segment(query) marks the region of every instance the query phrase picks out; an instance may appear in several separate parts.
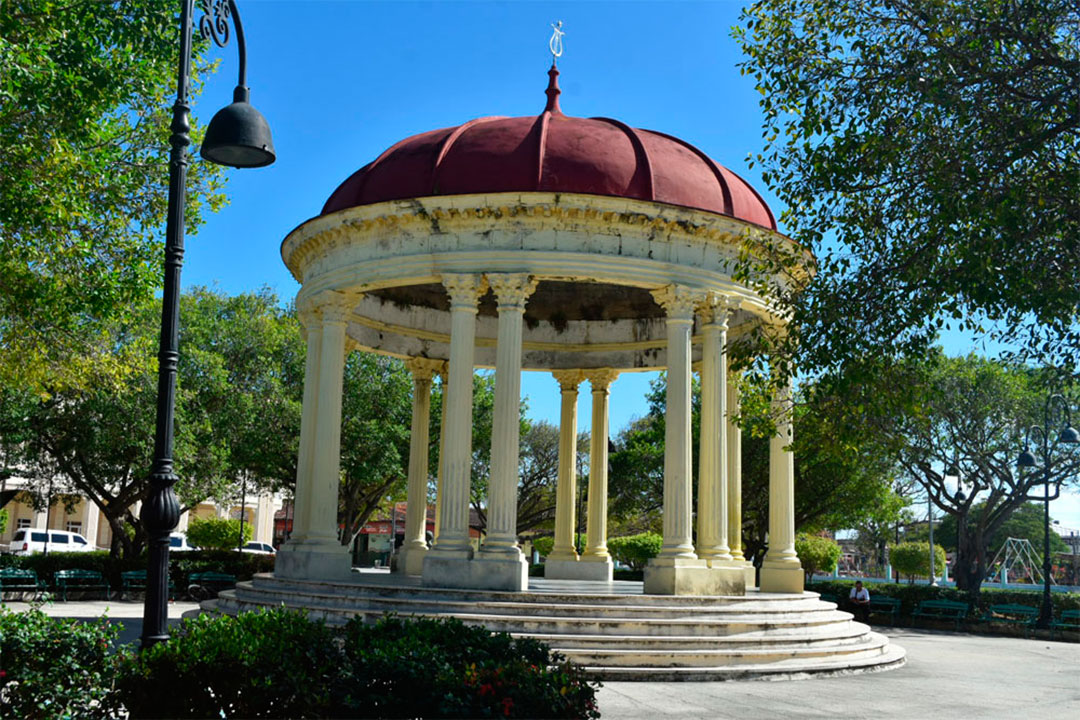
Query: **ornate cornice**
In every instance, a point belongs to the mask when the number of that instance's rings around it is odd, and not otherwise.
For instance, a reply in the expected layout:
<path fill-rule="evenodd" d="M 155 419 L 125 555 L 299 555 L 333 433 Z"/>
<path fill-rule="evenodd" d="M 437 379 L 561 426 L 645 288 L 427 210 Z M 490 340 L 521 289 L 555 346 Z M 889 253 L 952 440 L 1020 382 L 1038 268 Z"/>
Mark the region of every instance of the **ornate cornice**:
<path fill-rule="evenodd" d="M 281 244 L 282 258 L 297 281 L 303 283 L 304 271 L 312 260 L 363 237 L 391 233 L 413 236 L 476 232 L 480 233 L 509 218 L 529 229 L 570 227 L 599 237 L 610 236 L 616 244 L 621 234 L 631 232 L 646 236 L 655 242 L 678 242 L 696 238 L 713 245 L 730 247 L 737 253 L 747 251 L 754 256 L 767 256 L 776 242 L 783 244 L 786 252 L 801 252 L 791 239 L 768 229 L 718 214 L 638 200 L 565 193 L 502 193 L 496 194 L 426 197 L 408 201 L 391 201 L 352 208 L 309 220 L 292 231 Z M 803 249 L 802 273 L 812 273 L 813 257 Z"/>

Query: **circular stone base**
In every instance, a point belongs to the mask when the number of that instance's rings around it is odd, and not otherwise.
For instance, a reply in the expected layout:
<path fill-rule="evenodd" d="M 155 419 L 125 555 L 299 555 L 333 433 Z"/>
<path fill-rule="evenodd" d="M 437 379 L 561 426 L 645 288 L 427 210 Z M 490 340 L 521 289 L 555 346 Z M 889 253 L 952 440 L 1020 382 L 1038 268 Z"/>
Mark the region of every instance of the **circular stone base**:
<path fill-rule="evenodd" d="M 905 651 L 813 593 L 771 594 L 750 590 L 745 596 L 698 597 L 642 595 L 642 583 L 531 579 L 526 593 L 423 588 L 415 578 L 377 573 L 356 573 L 352 582 L 285 580 L 262 574 L 203 604 L 203 610 L 230 614 L 285 605 L 332 624 L 343 624 L 358 616 L 372 622 L 384 613 L 428 617 L 454 616 L 466 623 L 543 641 L 599 679 L 645 681 L 787 679 L 888 670 L 905 664 Z"/>

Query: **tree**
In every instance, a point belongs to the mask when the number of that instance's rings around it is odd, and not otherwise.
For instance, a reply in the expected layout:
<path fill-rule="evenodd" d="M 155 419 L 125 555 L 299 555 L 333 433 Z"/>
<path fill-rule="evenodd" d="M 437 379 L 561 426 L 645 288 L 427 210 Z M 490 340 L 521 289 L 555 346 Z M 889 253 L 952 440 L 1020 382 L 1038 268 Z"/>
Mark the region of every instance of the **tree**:
<path fill-rule="evenodd" d="M 874 436 L 861 425 L 851 421 L 843 396 L 832 392 L 830 387 L 808 385 L 801 389 L 794 408 L 795 498 L 795 526 L 806 532 L 852 527 L 890 497 L 893 474 L 892 464 L 882 454 Z M 610 482 L 613 514 L 624 516 L 659 514 L 663 497 L 664 411 L 665 384 L 663 376 L 654 382 L 648 398 L 649 414 L 628 426 L 615 441 Z M 768 528 L 768 445 L 775 428 L 768 387 L 743 382 L 740 422 L 743 431 L 742 452 L 742 523 L 744 552 L 758 563 L 763 559 Z M 696 475 L 699 392 L 696 383 L 693 390 L 694 467 Z"/>
<path fill-rule="evenodd" d="M 193 518 L 190 523 L 186 534 L 190 544 L 198 548 L 216 550 L 228 550 L 238 548 L 253 538 L 253 527 L 248 523 L 244 523 L 241 536 L 241 523 L 240 519 L 209 517 L 207 518 Z"/>
<path fill-rule="evenodd" d="M 181 333 L 175 432 L 176 491 L 185 510 L 210 497 L 230 497 L 236 480 L 244 476 L 271 489 L 281 483 L 286 464 L 295 469 L 294 447 L 299 425 L 299 391 L 289 380 L 303 360 L 294 347 L 300 342 L 293 319 L 277 305 L 277 298 L 269 290 L 230 297 L 198 288 L 182 297 L 182 310 L 187 320 Z M 100 337 L 101 351 L 144 360 L 117 379 L 109 375 L 84 387 L 68 386 L 43 397 L 9 385 L 0 394 L 0 447 L 15 448 L 20 472 L 40 502 L 58 492 L 86 496 L 100 508 L 112 532 L 114 553 L 137 554 L 143 542 L 140 519 L 130 508 L 147 493 L 156 405 L 157 375 L 152 360 L 158 334 L 159 304 L 147 302 L 129 311 L 126 319 L 110 321 Z M 266 462 L 271 448 L 291 458 L 288 462 Z M 267 434 L 261 434 L 256 423 L 264 421 Z"/>
<path fill-rule="evenodd" d="M 0 201 L 0 277 L 4 277 L 0 305 L 0 381 L 41 394 L 72 386 L 83 386 L 139 370 L 100 340 L 110 322 L 119 321 L 151 298 L 161 282 L 162 235 L 167 201 L 167 166 L 171 97 L 175 93 L 177 32 L 176 4 L 155 0 L 95 1 L 9 0 L 0 5 Z M 223 171 L 212 163 L 189 164 L 185 221 L 189 233 L 198 229 L 205 208 L 215 209 L 222 204 Z M 207 70 L 200 57 L 206 43 L 197 43 L 192 60 L 198 73 Z M 197 143 L 202 131 L 196 123 L 193 135 Z"/>
<path fill-rule="evenodd" d="M 909 583 L 913 583 L 915 577 L 930 577 L 930 567 L 929 558 L 930 546 L 928 542 L 904 542 L 892 547 L 890 553 L 891 563 L 899 574 L 909 577 Z M 940 574 L 945 566 L 946 558 L 944 549 L 939 545 L 935 543 L 934 548 L 934 567 L 935 575 Z"/>
<path fill-rule="evenodd" d="M 914 402 L 886 413 L 869 406 L 866 415 L 868 426 L 880 436 L 892 459 L 906 476 L 919 483 L 939 512 L 957 519 L 960 539 L 953 574 L 959 588 L 976 594 L 986 573 L 990 543 L 1016 509 L 1043 497 L 1042 468 L 1019 473 L 1015 463 L 1023 442 L 1022 428 L 1043 423 L 1043 402 L 1049 390 L 1046 373 L 976 357 L 946 358 L 939 352 L 920 362 L 905 364 L 902 380 L 897 374 L 883 375 L 865 388 L 868 394 L 885 397 L 903 384 L 903 393 L 912 395 Z M 1075 447 L 1060 444 L 1051 451 L 1050 476 L 1051 498 L 1057 497 L 1064 482 L 1073 480 L 1080 466 L 1080 454 Z M 958 474 L 964 485 L 964 495 L 958 494 L 953 478 Z M 956 535 L 954 528 L 940 539 L 951 542 Z"/>
<path fill-rule="evenodd" d="M 629 536 L 613 537 L 608 540 L 608 549 L 615 560 L 628 566 L 634 570 L 643 570 L 650 559 L 658 555 L 663 545 L 663 536 L 656 533 L 647 532 Z"/>
<path fill-rule="evenodd" d="M 1015 509 L 988 540 L 986 553 L 989 559 L 993 558 L 1009 538 L 1028 539 L 1041 559 L 1044 543 L 1044 531 L 1045 525 L 1044 510 L 1041 502 L 1028 502 Z M 956 550 L 957 515 L 946 515 L 935 532 L 935 539 L 948 549 Z M 1067 552 L 1069 547 L 1061 537 L 1051 529 L 1050 535 L 1051 553 Z M 980 502 L 973 505 L 971 512 L 977 516 L 984 511 L 985 503 Z"/>
<path fill-rule="evenodd" d="M 546 421 L 537 421 L 531 423 L 521 439 L 521 449 L 519 461 L 519 480 L 517 504 L 517 532 L 522 533 L 554 522 L 559 461 L 559 428 Z"/>
<path fill-rule="evenodd" d="M 817 255 L 817 276 L 809 286 L 776 287 L 775 298 L 789 309 L 793 322 L 782 350 L 797 354 L 801 369 L 813 373 L 866 357 L 917 356 L 931 346 L 939 329 L 955 327 L 1021 346 L 1022 354 L 1075 372 L 1080 336 L 1080 252 L 1080 196 L 1075 189 L 1080 170 L 1080 108 L 1076 79 L 1080 72 L 1080 6 L 1073 0 L 1032 3 L 991 0 L 942 0 L 935 2 L 832 0 L 758 0 L 746 9 L 734 34 L 747 56 L 741 69 L 755 79 L 764 116 L 765 151 L 755 157 L 766 183 L 787 207 L 781 220 L 794 239 Z M 782 271 L 792 258 L 778 255 L 770 264 Z"/>
<path fill-rule="evenodd" d="M 840 546 L 832 539 L 824 536 L 801 533 L 796 537 L 795 548 L 808 582 L 812 579 L 813 575 L 818 572 L 830 572 L 835 569 L 842 554 Z"/>

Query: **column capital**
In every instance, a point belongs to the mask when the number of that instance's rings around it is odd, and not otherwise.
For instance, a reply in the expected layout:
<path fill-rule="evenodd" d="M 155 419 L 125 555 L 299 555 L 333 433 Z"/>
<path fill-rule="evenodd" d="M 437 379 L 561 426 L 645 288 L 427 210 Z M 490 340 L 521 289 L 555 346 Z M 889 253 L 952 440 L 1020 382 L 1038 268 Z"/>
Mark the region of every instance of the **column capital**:
<path fill-rule="evenodd" d="M 538 283 L 536 278 L 526 273 L 514 273 L 512 274 L 486 274 L 486 279 L 495 294 L 499 308 L 510 307 L 519 307 L 523 310 L 527 300 L 535 290 Z"/>
<path fill-rule="evenodd" d="M 685 286 L 673 284 L 651 291 L 654 300 L 664 309 L 669 321 L 674 320 L 692 321 L 695 307 L 701 300 L 701 292 Z"/>
<path fill-rule="evenodd" d="M 357 291 L 324 290 L 310 295 L 305 295 L 298 298 L 297 303 L 298 317 L 306 327 L 313 321 L 318 319 L 325 323 L 346 323 L 363 294 Z"/>
<path fill-rule="evenodd" d="M 589 381 L 593 392 L 607 392 L 610 384 L 614 382 L 619 375 L 619 371 L 609 368 L 584 370 L 583 373 L 584 378 Z"/>
<path fill-rule="evenodd" d="M 699 360 L 691 363 L 691 370 L 694 372 L 701 373 L 703 368 L 703 361 Z"/>
<path fill-rule="evenodd" d="M 479 299 L 486 293 L 488 286 L 482 274 L 444 274 L 440 278 L 450 298 L 451 309 L 464 309 L 476 312 Z"/>
<path fill-rule="evenodd" d="M 570 391 L 577 392 L 579 385 L 584 379 L 583 372 L 579 369 L 574 369 L 570 370 L 554 370 L 550 372 L 559 384 L 562 391 L 566 392 Z"/>
<path fill-rule="evenodd" d="M 715 325 L 726 331 L 728 327 L 728 321 L 733 311 L 739 307 L 739 300 L 718 292 L 713 291 L 707 293 L 697 308 L 697 312 L 704 325 Z"/>
<path fill-rule="evenodd" d="M 418 357 L 413 357 L 405 361 L 406 366 L 413 376 L 414 380 L 424 380 L 431 381 L 434 375 L 439 373 L 445 367 L 445 362 L 441 360 Z"/>

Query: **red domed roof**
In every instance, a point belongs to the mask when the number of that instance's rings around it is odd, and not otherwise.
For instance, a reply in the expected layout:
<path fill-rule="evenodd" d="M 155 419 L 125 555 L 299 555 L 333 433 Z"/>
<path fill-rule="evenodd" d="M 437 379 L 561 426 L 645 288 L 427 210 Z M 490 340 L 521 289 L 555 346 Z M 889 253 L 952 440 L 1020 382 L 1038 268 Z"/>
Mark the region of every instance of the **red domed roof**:
<path fill-rule="evenodd" d="M 685 141 L 658 132 L 635 129 L 613 119 L 564 116 L 558 102 L 557 69 L 551 67 L 547 108 L 537 117 L 488 117 L 471 120 L 463 125 L 421 133 L 396 143 L 341 184 L 324 204 L 323 215 L 352 207 L 392 200 L 431 196 L 504 192 L 561 192 L 615 196 L 672 204 L 723 214 L 776 230 L 775 218 L 765 202 L 748 183 Z"/>

